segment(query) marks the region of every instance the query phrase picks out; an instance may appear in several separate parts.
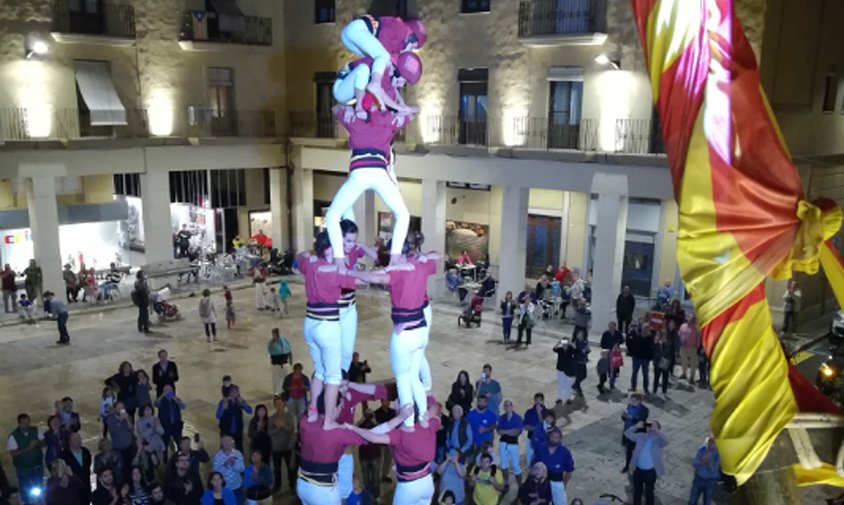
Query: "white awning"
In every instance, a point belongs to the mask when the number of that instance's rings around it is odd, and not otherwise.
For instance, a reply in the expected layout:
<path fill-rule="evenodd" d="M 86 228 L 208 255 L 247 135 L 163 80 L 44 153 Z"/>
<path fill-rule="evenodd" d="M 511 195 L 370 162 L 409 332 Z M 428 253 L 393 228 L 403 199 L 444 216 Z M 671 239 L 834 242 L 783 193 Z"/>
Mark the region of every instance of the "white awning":
<path fill-rule="evenodd" d="M 82 96 L 90 112 L 90 121 L 92 126 L 119 125 L 127 125 L 127 120 L 126 110 L 119 97 L 112 81 L 108 62 L 86 61 L 75 61 L 75 76 Z"/>

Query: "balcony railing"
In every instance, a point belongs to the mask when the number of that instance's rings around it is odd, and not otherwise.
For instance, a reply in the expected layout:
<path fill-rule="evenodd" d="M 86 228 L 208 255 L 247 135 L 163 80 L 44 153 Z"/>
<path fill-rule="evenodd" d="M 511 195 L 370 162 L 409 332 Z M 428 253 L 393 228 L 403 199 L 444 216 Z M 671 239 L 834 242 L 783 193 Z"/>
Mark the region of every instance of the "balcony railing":
<path fill-rule="evenodd" d="M 53 32 L 65 34 L 87 35 L 131 39 L 136 37 L 135 13 L 132 5 L 93 2 L 94 9 L 89 12 L 83 8 L 92 3 L 85 0 L 56 0 L 53 15 Z"/>
<path fill-rule="evenodd" d="M 272 20 L 268 18 L 188 11 L 183 14 L 183 21 L 179 36 L 179 41 L 204 42 L 264 46 L 271 46 L 273 42 Z"/>
<path fill-rule="evenodd" d="M 241 110 L 224 112 L 215 114 L 211 108 L 206 107 L 188 106 L 187 111 L 187 120 L 188 128 L 187 137 L 275 137 L 278 133 L 276 126 L 276 116 L 274 111 L 261 110 L 257 111 L 245 111 Z"/>
<path fill-rule="evenodd" d="M 484 146 L 489 145 L 487 120 L 466 121 L 457 116 L 427 116 L 420 119 L 421 136 L 424 143 L 434 145 L 465 145 Z"/>
<path fill-rule="evenodd" d="M 499 146 L 546 150 L 588 150 L 589 145 L 594 150 L 595 121 L 587 119 L 578 124 L 562 124 L 544 117 L 540 118 L 532 117 L 514 117 L 502 119 L 500 123 L 500 139 L 493 143 Z"/>
<path fill-rule="evenodd" d="M 312 112 L 289 112 L 289 127 L 290 135 L 294 137 L 325 138 L 338 138 L 340 128 L 336 120 L 333 116 L 318 115 Z"/>
<path fill-rule="evenodd" d="M 615 151 L 630 154 L 662 154 L 666 153 L 658 121 L 651 119 L 618 119 L 616 122 L 616 140 Z"/>
<path fill-rule="evenodd" d="M 566 35 L 581 35 L 595 33 L 606 33 L 606 0 L 528 0 L 520 2 L 519 13 L 519 37 L 524 38 L 541 36 Z"/>

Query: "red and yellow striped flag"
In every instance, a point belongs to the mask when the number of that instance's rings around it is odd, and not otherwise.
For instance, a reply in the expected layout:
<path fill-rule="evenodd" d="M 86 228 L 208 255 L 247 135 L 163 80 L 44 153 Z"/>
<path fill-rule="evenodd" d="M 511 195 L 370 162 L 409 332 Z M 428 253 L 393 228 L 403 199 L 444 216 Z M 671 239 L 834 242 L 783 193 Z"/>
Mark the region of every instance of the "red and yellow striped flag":
<path fill-rule="evenodd" d="M 710 423 L 719 448 L 723 470 L 743 484 L 762 463 L 774 440 L 800 410 L 839 411 L 806 381 L 789 381 L 790 370 L 774 331 L 764 289 L 765 277 L 790 278 L 794 270 L 815 273 L 822 258 L 825 268 L 844 272 L 825 240 L 837 232 L 841 224 L 841 211 L 825 202 L 814 205 L 804 200 L 800 181 L 761 88 L 755 56 L 734 13 L 732 0 L 632 0 L 635 20 L 638 25 L 669 160 L 679 212 L 678 260 L 683 279 L 692 297 L 704 337 L 704 345 L 711 362 L 711 382 L 716 399 Z M 801 484 L 830 476 L 814 478 L 802 472 Z M 844 275 L 829 280 L 844 289 Z"/>

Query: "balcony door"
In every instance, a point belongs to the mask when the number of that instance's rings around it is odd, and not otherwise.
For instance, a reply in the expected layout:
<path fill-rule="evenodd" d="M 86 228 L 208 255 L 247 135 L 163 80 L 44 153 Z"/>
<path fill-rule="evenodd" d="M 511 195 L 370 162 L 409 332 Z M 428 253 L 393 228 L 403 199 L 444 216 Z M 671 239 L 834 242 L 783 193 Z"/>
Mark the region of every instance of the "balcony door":
<path fill-rule="evenodd" d="M 550 81 L 548 141 L 548 148 L 555 149 L 574 149 L 578 148 L 578 142 L 580 129 L 583 88 L 582 81 Z"/>
<path fill-rule="evenodd" d="M 209 67 L 209 92 L 212 136 L 231 136 L 236 134 L 236 129 L 234 95 L 234 69 L 225 67 Z"/>
<path fill-rule="evenodd" d="M 104 25 L 103 0 L 70 0 L 69 8 L 70 24 L 70 31 L 74 33 L 98 35 L 104 33 Z"/>
<path fill-rule="evenodd" d="M 335 124 L 332 112 L 332 108 L 334 104 L 333 87 L 333 82 L 322 76 L 318 76 L 316 83 L 316 123 L 317 137 L 322 138 L 331 138 L 335 137 Z"/>
<path fill-rule="evenodd" d="M 487 69 L 461 69 L 459 73 L 459 90 L 460 94 L 458 143 L 462 144 L 475 145 L 486 145 L 488 73 Z"/>

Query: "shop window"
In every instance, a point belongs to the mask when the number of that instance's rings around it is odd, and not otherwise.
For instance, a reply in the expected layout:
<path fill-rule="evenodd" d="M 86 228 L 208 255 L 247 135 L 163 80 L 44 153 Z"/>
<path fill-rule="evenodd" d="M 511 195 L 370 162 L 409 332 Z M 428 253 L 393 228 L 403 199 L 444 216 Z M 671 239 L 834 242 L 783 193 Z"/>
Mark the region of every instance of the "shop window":
<path fill-rule="evenodd" d="M 335 0 L 315 0 L 315 24 L 330 23 L 335 23 Z"/>
<path fill-rule="evenodd" d="M 838 82 L 838 77 L 836 69 L 830 69 L 827 73 L 825 79 L 825 85 L 822 112 L 831 112 L 835 110 L 837 100 Z"/>
<path fill-rule="evenodd" d="M 459 144 L 480 145 L 486 145 L 488 69 L 460 69 L 458 74 L 460 98 L 459 111 L 459 129 L 458 140 Z"/>
<path fill-rule="evenodd" d="M 490 6 L 491 0 L 461 0 L 462 2 L 461 12 L 465 13 L 488 12 L 490 11 Z"/>

